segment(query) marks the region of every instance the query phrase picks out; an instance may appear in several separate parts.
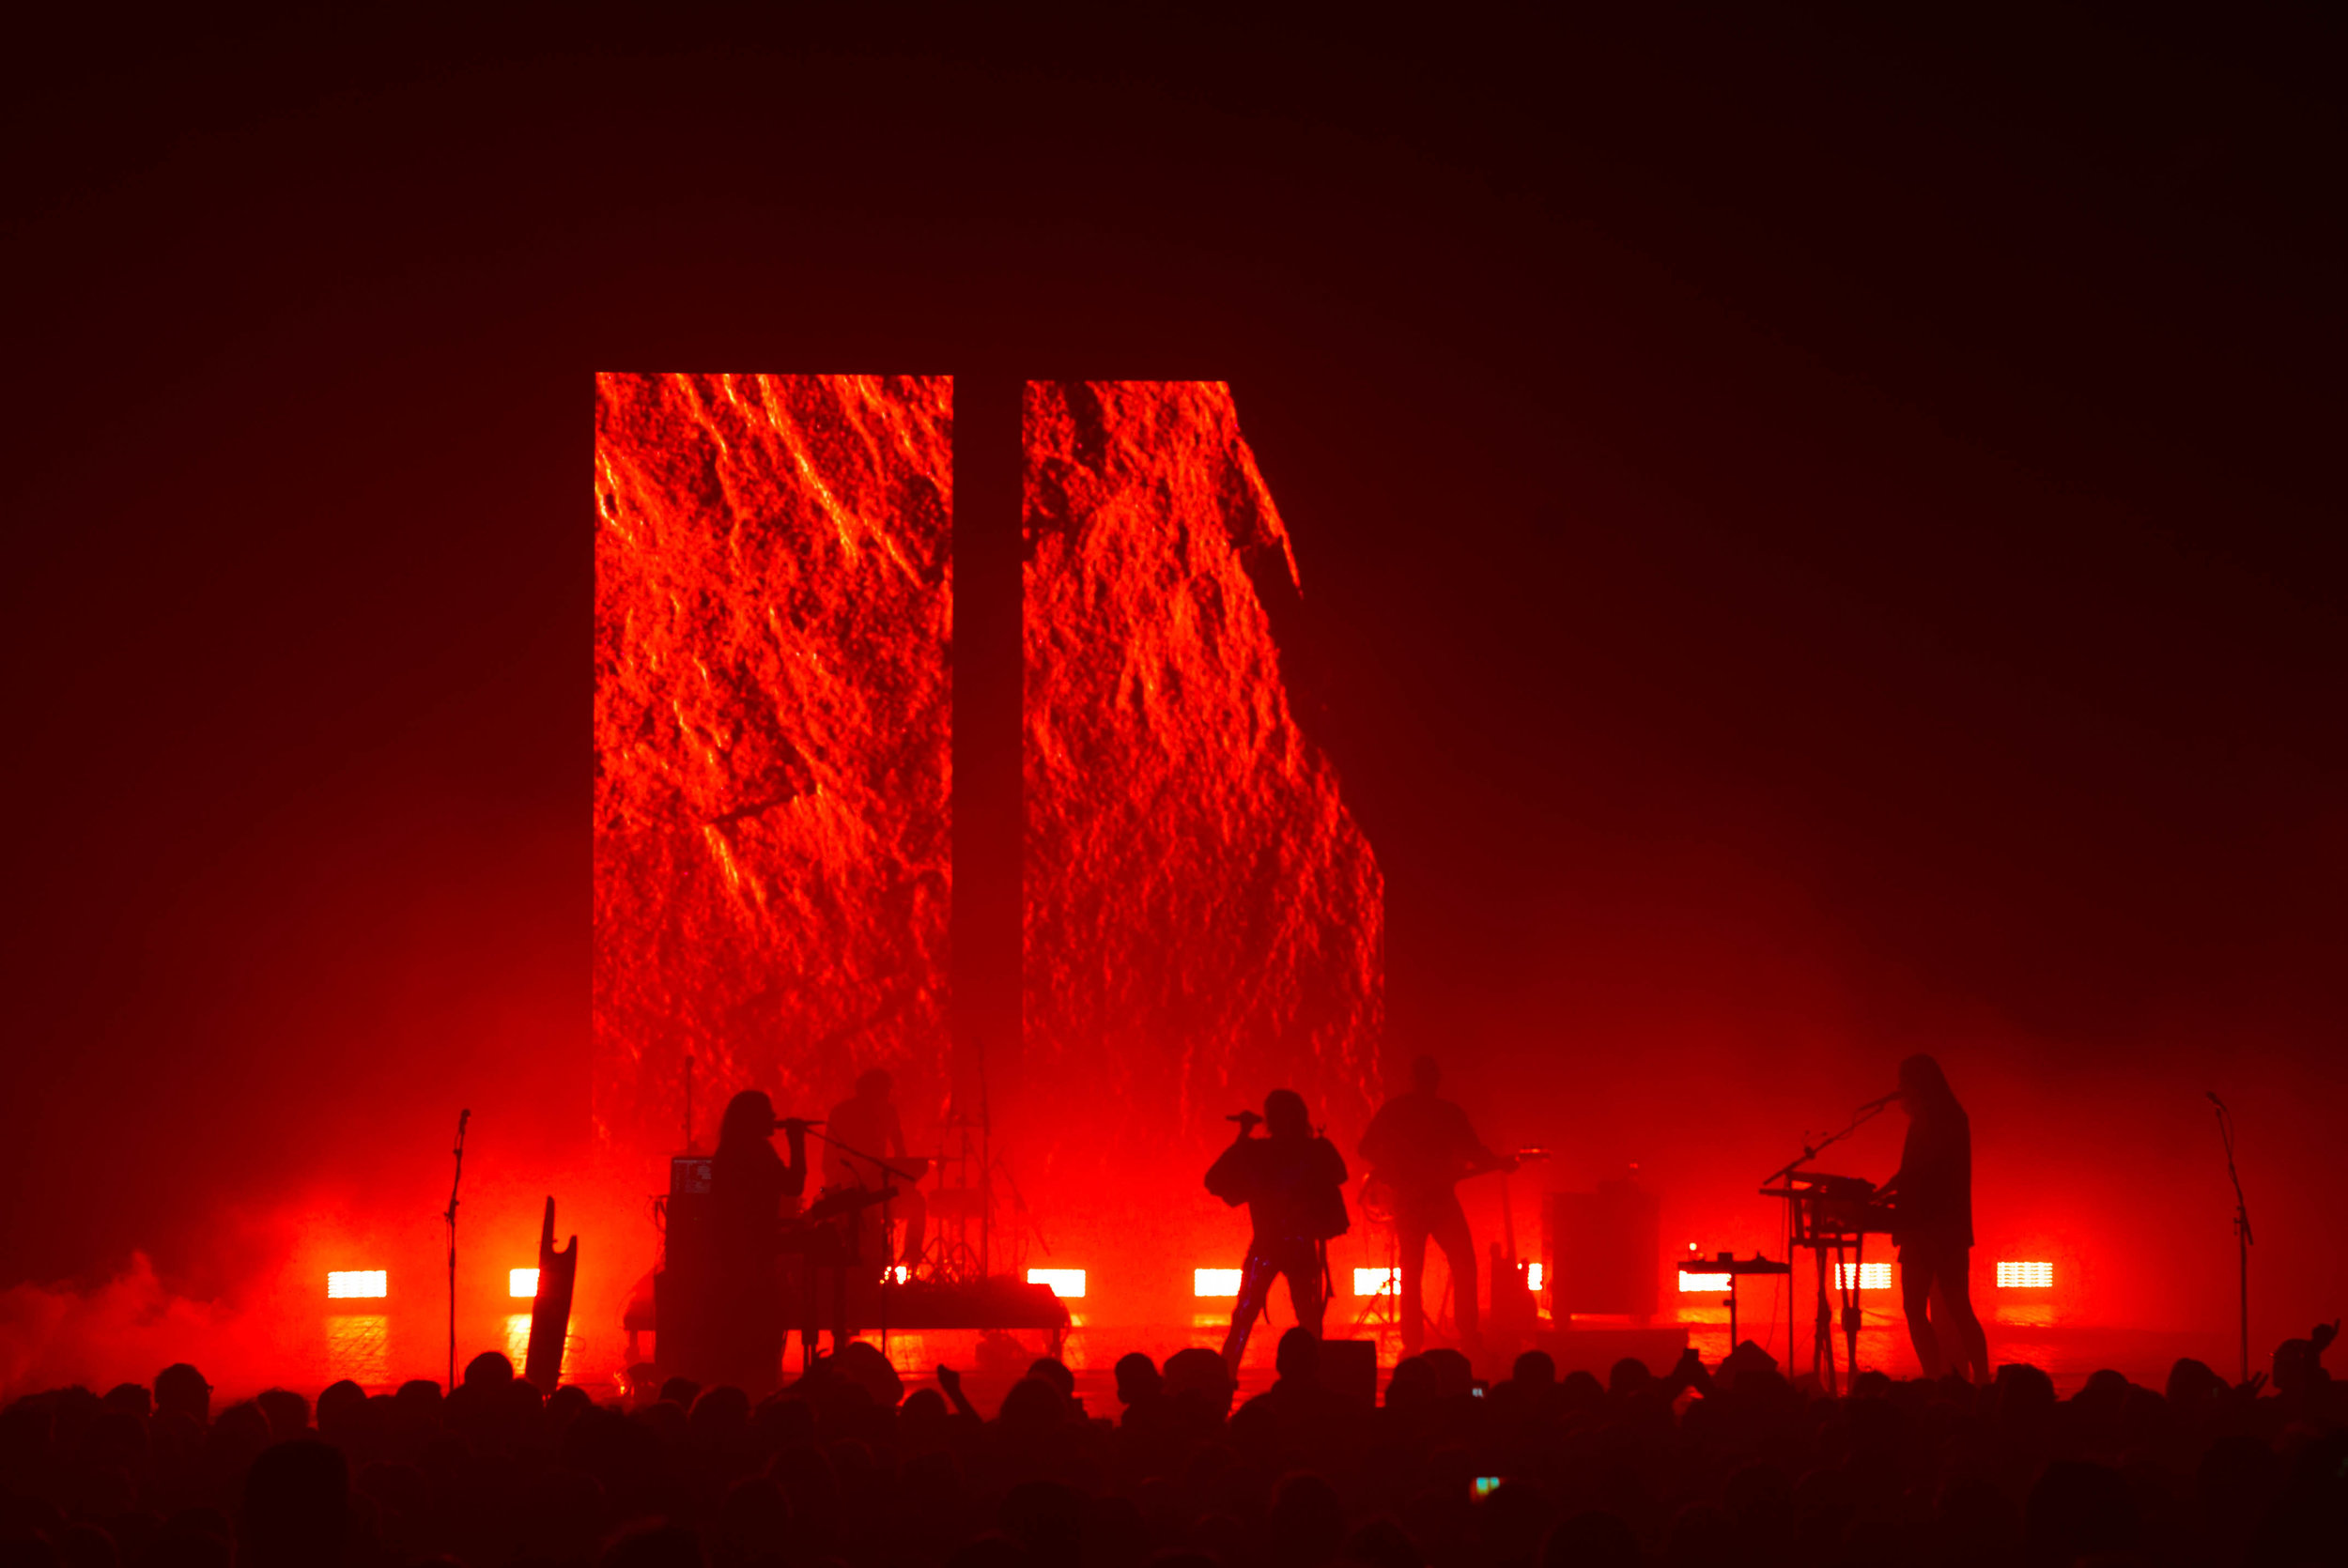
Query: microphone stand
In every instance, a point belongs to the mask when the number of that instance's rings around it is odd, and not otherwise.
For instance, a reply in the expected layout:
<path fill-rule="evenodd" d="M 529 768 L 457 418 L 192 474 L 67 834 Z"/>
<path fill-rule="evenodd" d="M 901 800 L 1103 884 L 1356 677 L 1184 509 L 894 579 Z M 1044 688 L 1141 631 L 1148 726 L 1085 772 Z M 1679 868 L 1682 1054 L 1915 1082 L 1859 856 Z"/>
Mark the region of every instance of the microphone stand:
<path fill-rule="evenodd" d="M 806 1130 L 808 1134 L 850 1158 L 862 1160 L 878 1166 L 883 1173 L 882 1186 L 883 1191 L 893 1195 L 896 1189 L 888 1183 L 891 1177 L 905 1180 L 909 1186 L 918 1182 L 919 1175 L 910 1175 L 890 1163 L 888 1160 L 857 1148 L 810 1127 Z M 882 1344 L 885 1352 L 888 1338 L 888 1305 L 896 1266 L 888 1257 L 892 1203 L 885 1196 L 882 1202 L 880 1242 L 883 1269 L 879 1293 Z"/>
<path fill-rule="evenodd" d="M 1824 1150 L 1844 1140 L 1883 1112 L 1897 1097 L 1890 1096 L 1863 1106 L 1852 1121 L 1837 1131 L 1813 1145 L 1806 1145 L 1799 1157 L 1763 1179 L 1764 1190 L 1783 1181 L 1790 1182 L 1797 1173 Z M 1818 1280 L 1820 1320 L 1825 1323 L 1830 1313 L 1825 1249 L 1821 1247 L 1813 1250 Z M 1788 1280 L 1788 1354 L 1785 1365 L 1789 1378 L 1794 1369 L 1797 1345 L 1791 1276 Z M 1788 1257 L 1793 1253 L 1792 1238 L 1800 1228 L 1797 1216 L 1800 1199 L 1789 1191 L 1786 1197 Z M 1831 1328 L 1820 1328 L 1825 1336 L 1830 1358 L 1831 1354 Z M 1814 1373 L 1818 1359 L 1814 1345 Z"/>
<path fill-rule="evenodd" d="M 464 1108 L 460 1114 L 454 1154 L 455 1169 L 449 1204 L 443 1215 L 447 1228 L 448 1304 L 448 1390 L 453 1392 L 456 1387 L 456 1221 L 465 1137 L 471 1113 Z"/>
<path fill-rule="evenodd" d="M 1807 1164 L 1827 1148 L 1846 1139 L 1866 1123 L 1883 1112 L 1892 1100 L 1885 1099 L 1869 1104 L 1846 1127 L 1813 1145 L 1805 1146 L 1800 1156 L 1764 1179 L 1764 1186 L 1790 1177 L 1802 1166 Z"/>
<path fill-rule="evenodd" d="M 2215 1108 L 2230 1176 L 2237 1200 L 2233 1224 L 2237 1239 L 2239 1277 L 2239 1343 L 2242 1382 L 2247 1384 L 2250 1376 L 2250 1360 L 2248 1290 L 2248 1254 L 2254 1238 L 2236 1164 L 2234 1134 L 2229 1110 L 2214 1093 L 2209 1095 Z"/>

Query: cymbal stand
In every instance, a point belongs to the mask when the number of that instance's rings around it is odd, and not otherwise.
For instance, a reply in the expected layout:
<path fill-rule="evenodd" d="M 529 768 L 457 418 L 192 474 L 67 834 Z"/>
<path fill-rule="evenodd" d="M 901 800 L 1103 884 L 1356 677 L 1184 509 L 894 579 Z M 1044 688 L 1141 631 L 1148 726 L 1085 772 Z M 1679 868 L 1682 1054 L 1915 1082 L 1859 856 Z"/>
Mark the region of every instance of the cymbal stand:
<path fill-rule="evenodd" d="M 957 1112 L 950 1114 L 947 1125 L 954 1132 L 950 1151 L 940 1155 L 940 1189 L 932 1205 L 931 1244 L 924 1253 L 931 1258 L 930 1278 L 943 1283 L 965 1284 L 983 1277 L 981 1252 L 983 1235 L 973 1244 L 969 1194 L 983 1193 L 981 1137 L 977 1122 Z M 949 1207 L 941 1200 L 953 1193 L 955 1202 Z"/>
<path fill-rule="evenodd" d="M 447 1234 L 448 1311 L 447 1361 L 448 1365 L 448 1390 L 453 1392 L 456 1389 L 456 1223 L 465 1138 L 471 1114 L 469 1109 L 461 1109 L 454 1151 L 454 1170 L 450 1201 L 443 1216 Z"/>
<path fill-rule="evenodd" d="M 1025 1236 L 1032 1238 L 1047 1258 L 1052 1254 L 1052 1250 L 1022 1191 L 1007 1161 L 998 1158 L 994 1163 L 994 1169 L 999 1172 L 1011 1193 L 1013 1211 L 1023 1223 Z M 1012 1262 L 1012 1271 L 1015 1276 L 1021 1272 L 1025 1253 L 1023 1247 L 1014 1253 Z"/>
<path fill-rule="evenodd" d="M 1367 1298 L 1352 1324 L 1350 1335 L 1357 1335 L 1365 1326 L 1372 1326 L 1377 1332 L 1399 1331 L 1400 1292 L 1398 1260 L 1398 1240 L 1395 1227 L 1389 1224 L 1383 1226 L 1388 1242 L 1388 1263 L 1385 1284 Z"/>
<path fill-rule="evenodd" d="M 2233 1224 L 2237 1239 L 2238 1262 L 2241 1381 L 2247 1385 L 2250 1376 L 2250 1361 L 2248 1288 L 2248 1254 L 2254 1238 L 2235 1160 L 2235 1139 L 2229 1108 L 2213 1093 L 2208 1096 L 2215 1106 L 2230 1176 L 2237 1200 Z"/>

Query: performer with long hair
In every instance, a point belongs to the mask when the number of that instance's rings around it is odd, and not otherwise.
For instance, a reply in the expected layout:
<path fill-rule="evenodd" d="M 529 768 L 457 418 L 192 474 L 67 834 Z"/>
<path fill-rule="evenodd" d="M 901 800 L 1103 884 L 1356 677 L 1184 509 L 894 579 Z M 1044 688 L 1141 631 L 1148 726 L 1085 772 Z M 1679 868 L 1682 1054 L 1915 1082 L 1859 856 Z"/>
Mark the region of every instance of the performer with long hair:
<path fill-rule="evenodd" d="M 734 1096 L 724 1114 L 711 1174 L 711 1206 L 716 1284 L 711 1323 L 713 1360 L 723 1375 L 718 1379 L 742 1388 L 754 1398 L 773 1390 L 780 1380 L 784 1325 L 779 1247 L 785 1202 L 803 1192 L 806 1176 L 805 1122 L 795 1117 L 779 1123 L 767 1094 L 753 1089 Z M 786 1133 L 791 1156 L 786 1165 L 768 1142 L 779 1127 Z"/>
<path fill-rule="evenodd" d="M 1910 1119 L 1898 1172 L 1885 1184 L 1879 1195 L 1893 1198 L 1893 1239 L 1898 1251 L 1904 1305 L 1914 1346 L 1926 1377 L 1939 1377 L 1948 1368 L 1943 1345 L 1953 1342 L 1960 1369 L 1979 1385 L 1990 1378 L 1985 1334 L 1969 1297 L 1970 1251 L 1973 1243 L 1970 1121 L 1935 1058 L 1919 1053 L 1905 1059 L 1899 1068 L 1899 1102 Z"/>

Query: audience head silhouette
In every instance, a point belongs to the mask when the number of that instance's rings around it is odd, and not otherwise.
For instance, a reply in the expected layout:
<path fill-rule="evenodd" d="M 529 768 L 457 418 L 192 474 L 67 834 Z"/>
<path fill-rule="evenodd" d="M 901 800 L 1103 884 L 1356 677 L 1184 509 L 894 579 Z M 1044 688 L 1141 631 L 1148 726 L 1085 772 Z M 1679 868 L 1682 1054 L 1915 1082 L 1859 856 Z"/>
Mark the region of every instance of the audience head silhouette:
<path fill-rule="evenodd" d="M 1318 1385 L 1321 1342 L 1300 1327 L 1279 1340 L 1274 1385 L 1233 1412 L 1226 1360 L 1203 1347 L 1115 1362 L 1121 1421 L 1093 1416 L 1076 1395 L 1089 1374 L 1049 1356 L 996 1388 L 989 1420 L 950 1373 L 914 1391 L 873 1345 L 856 1344 L 763 1402 L 734 1386 L 673 1378 L 635 1407 L 568 1387 L 545 1401 L 494 1351 L 473 1357 L 452 1395 L 421 1379 L 376 1397 L 344 1380 L 309 1401 L 283 1387 L 228 1406 L 206 1427 L 211 1387 L 186 1362 L 104 1396 L 69 1388 L 22 1397 L 0 1414 L 0 1472 L 11 1502 L 0 1537 L 8 1560 L 69 1568 L 780 1568 L 787 1564 L 1126 1568 L 1182 1563 L 1482 1568 L 1804 1560 L 1988 1562 L 2330 1560 L 2348 1498 L 2348 1391 L 2321 1366 L 2335 1328 L 2324 1324 L 2278 1351 L 2279 1387 L 2230 1387 L 2204 1361 L 2179 1360 L 2159 1391 L 2101 1371 L 2066 1398 L 2039 1368 L 2009 1363 L 1990 1386 L 1867 1375 L 1841 1400 L 1791 1381 L 1751 1342 L 1715 1369 L 1684 1360 L 1666 1375 L 1625 1358 L 1599 1382 L 1532 1350 L 1481 1400 L 1465 1357 L 1435 1349 L 1395 1367 L 1380 1408 L 1361 1409 Z"/>

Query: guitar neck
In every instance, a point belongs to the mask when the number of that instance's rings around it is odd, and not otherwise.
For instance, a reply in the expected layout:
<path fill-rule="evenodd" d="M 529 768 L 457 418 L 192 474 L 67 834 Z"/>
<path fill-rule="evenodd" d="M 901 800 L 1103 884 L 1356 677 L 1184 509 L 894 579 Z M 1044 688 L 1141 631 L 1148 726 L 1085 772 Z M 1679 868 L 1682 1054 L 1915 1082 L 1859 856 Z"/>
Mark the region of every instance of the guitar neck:
<path fill-rule="evenodd" d="M 1518 1265 L 1518 1253 L 1513 1223 L 1513 1213 L 1509 1184 L 1504 1176 L 1501 1191 L 1504 1234 L 1506 1259 L 1511 1270 L 1515 1270 Z"/>

